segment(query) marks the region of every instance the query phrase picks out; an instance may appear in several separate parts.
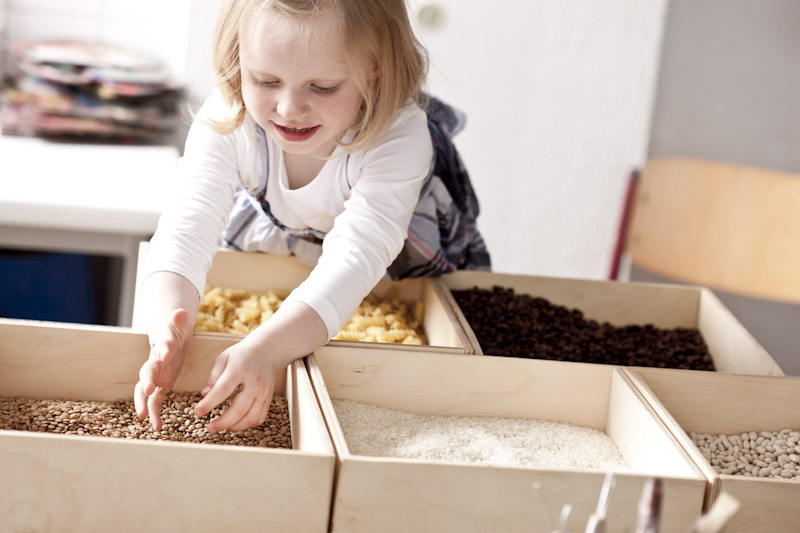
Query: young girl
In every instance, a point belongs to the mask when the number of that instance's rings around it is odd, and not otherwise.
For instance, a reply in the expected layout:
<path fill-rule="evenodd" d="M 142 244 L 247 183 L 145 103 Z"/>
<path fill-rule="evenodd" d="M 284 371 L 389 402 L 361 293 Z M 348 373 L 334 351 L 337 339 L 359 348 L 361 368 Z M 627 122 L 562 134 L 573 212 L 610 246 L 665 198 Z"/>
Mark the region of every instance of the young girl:
<path fill-rule="evenodd" d="M 489 256 L 475 225 L 478 203 L 449 137 L 463 125 L 462 117 L 436 99 L 423 99 L 420 90 L 426 70 L 425 55 L 411 29 L 403 0 L 224 0 L 215 32 L 215 68 L 220 89 L 203 105 L 190 130 L 180 165 L 180 196 L 163 213 L 149 249 L 147 275 L 141 287 L 151 348 L 150 357 L 141 369 L 134 395 L 138 417 L 150 416 L 155 430 L 161 429 L 160 409 L 166 392 L 172 388 L 182 366 L 211 261 L 220 244 L 240 250 L 294 255 L 316 267 L 267 322 L 218 356 L 194 413 L 203 417 L 240 387 L 230 407 L 206 428 L 212 433 L 224 430 L 238 431 L 264 423 L 276 375 L 295 359 L 305 356 L 331 339 L 381 278 L 433 275 L 461 268 L 489 269 Z"/>

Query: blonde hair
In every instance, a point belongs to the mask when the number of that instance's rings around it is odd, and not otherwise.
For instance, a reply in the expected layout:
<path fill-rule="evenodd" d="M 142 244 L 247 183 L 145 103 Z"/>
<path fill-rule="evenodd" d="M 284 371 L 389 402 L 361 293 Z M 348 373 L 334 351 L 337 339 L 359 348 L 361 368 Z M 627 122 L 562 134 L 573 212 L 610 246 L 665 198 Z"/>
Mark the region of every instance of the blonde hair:
<path fill-rule="evenodd" d="M 352 142 L 339 144 L 351 150 L 367 147 L 377 141 L 390 127 L 398 111 L 412 99 L 421 100 L 422 86 L 427 73 L 427 53 L 414 35 L 404 0 L 225 0 L 221 7 L 213 37 L 213 63 L 218 85 L 230 112 L 228 116 L 215 119 L 211 126 L 220 133 L 228 134 L 241 125 L 246 113 L 241 91 L 240 42 L 241 23 L 246 17 L 264 12 L 290 17 L 302 21 L 308 21 L 317 16 L 336 16 L 339 20 L 346 63 L 363 98 L 359 115 L 353 127 L 357 133 Z"/>

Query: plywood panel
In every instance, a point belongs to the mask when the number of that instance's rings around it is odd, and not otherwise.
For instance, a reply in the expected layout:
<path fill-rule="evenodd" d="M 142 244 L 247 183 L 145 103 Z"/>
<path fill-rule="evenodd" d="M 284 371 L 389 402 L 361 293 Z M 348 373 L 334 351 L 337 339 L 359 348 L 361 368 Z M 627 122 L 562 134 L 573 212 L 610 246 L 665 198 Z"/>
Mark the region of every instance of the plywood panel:
<path fill-rule="evenodd" d="M 595 508 L 606 473 L 598 471 L 495 466 L 351 455 L 330 398 L 349 399 L 417 413 L 531 418 L 564 421 L 595 428 L 614 427 L 611 437 L 624 439 L 620 447 L 632 469 L 617 473 L 617 483 L 609 513 L 608 532 L 633 528 L 638 498 L 649 476 L 664 476 L 666 510 L 661 531 L 685 531 L 702 509 L 705 481 L 667 429 L 641 402 L 628 381 L 612 366 L 446 354 L 405 354 L 372 350 L 358 355 L 333 346 L 321 348 L 305 360 L 337 453 L 337 479 L 333 515 L 333 532 L 398 531 L 445 531 L 460 532 L 509 531 L 548 531 L 547 512 L 557 517 L 564 502 L 574 505 L 569 524 L 573 531 L 582 531 Z M 532 484 L 540 483 L 548 496 L 544 511 Z M 641 428 L 634 439 L 621 428 Z"/>
<path fill-rule="evenodd" d="M 259 530 L 327 532 L 335 466 L 334 451 L 302 359 L 297 361 L 276 382 L 275 393 L 287 396 L 293 440 L 292 450 L 108 438 L 0 430 L 0 523 L 12 531 L 202 531 Z M 108 401 L 132 397 L 139 368 L 149 351 L 146 335 L 121 328 L 81 326 L 0 319 L 0 396 Z M 199 390 L 206 380 L 215 357 L 235 339 L 209 336 L 193 338 L 176 390 Z"/>
<path fill-rule="evenodd" d="M 656 274 L 684 282 L 720 289 L 728 292 L 790 303 L 800 303 L 800 218 L 796 214 L 800 199 L 800 176 L 772 170 L 700 159 L 663 157 L 650 160 L 641 173 L 633 205 L 627 247 L 634 264 Z"/>
<path fill-rule="evenodd" d="M 757 478 L 717 474 L 692 441 L 688 433 L 730 434 L 800 428 L 800 414 L 796 408 L 800 399 L 800 378 L 736 375 L 672 370 L 636 368 L 625 370 L 634 385 L 683 447 L 707 479 L 706 507 L 710 507 L 723 491 L 736 498 L 741 506 L 725 530 L 732 532 L 796 532 L 800 517 L 797 501 L 800 496 L 800 483 L 792 480 Z"/>
<path fill-rule="evenodd" d="M 483 353 L 475 334 L 450 291 L 477 288 L 488 290 L 495 286 L 514 289 L 515 293 L 544 298 L 553 304 L 581 311 L 585 318 L 618 326 L 651 324 L 656 327 L 667 329 L 682 327 L 698 329 L 705 340 L 718 372 L 767 375 L 783 375 L 783 371 L 774 360 L 710 290 L 700 287 L 669 284 L 605 281 L 461 271 L 442 275 L 440 279 L 447 292 L 447 302 L 454 307 L 454 314 L 473 346 L 472 353 Z"/>
<path fill-rule="evenodd" d="M 207 276 L 207 285 L 256 292 L 272 289 L 289 292 L 301 284 L 312 270 L 294 256 L 281 256 L 259 253 L 245 253 L 221 248 L 215 256 Z M 403 300 L 420 301 L 425 305 L 423 324 L 429 345 L 438 350 L 456 353 L 470 353 L 472 345 L 454 314 L 451 306 L 445 303 L 443 290 L 436 280 L 422 277 L 405 279 L 399 281 L 381 280 L 371 292 L 381 297 L 391 294 Z M 144 268 L 148 247 L 148 242 L 141 242 L 137 275 L 137 289 L 143 281 Z M 139 329 L 143 327 L 142 308 L 139 301 L 142 292 L 137 290 L 133 314 L 133 327 Z M 403 351 L 425 351 L 427 347 L 414 345 L 389 344 L 391 348 Z M 331 340 L 330 343 L 348 346 L 369 345 L 374 343 Z M 241 340 L 245 335 L 223 334 Z"/>

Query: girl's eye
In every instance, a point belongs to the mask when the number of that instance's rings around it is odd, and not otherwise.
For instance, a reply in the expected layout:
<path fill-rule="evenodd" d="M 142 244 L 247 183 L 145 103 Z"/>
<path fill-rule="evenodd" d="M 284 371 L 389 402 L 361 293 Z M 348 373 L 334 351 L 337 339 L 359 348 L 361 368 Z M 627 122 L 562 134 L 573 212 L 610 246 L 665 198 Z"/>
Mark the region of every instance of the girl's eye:
<path fill-rule="evenodd" d="M 330 87 L 325 87 L 317 85 L 312 85 L 312 88 L 317 92 L 324 94 L 329 94 L 334 92 L 339 89 L 339 85 L 337 85 Z"/>
<path fill-rule="evenodd" d="M 278 82 L 276 81 L 272 81 L 260 80 L 256 78 L 253 78 L 254 82 L 257 86 L 266 87 L 273 87 L 277 86 Z"/>

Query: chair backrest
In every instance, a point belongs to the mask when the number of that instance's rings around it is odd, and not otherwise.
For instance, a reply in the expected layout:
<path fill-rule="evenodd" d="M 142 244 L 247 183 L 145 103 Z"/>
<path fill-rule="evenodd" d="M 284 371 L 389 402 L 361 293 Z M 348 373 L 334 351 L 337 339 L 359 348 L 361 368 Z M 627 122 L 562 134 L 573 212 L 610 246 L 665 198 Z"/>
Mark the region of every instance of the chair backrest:
<path fill-rule="evenodd" d="M 626 242 L 626 251 L 634 266 L 677 281 L 705 286 L 737 294 L 790 303 L 800 303 L 800 175 L 732 164 L 698 159 L 661 157 L 650 160 L 638 177 Z"/>

